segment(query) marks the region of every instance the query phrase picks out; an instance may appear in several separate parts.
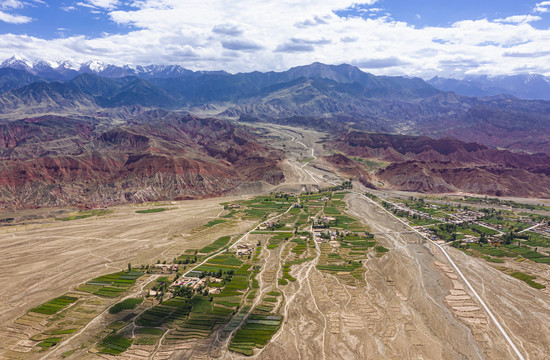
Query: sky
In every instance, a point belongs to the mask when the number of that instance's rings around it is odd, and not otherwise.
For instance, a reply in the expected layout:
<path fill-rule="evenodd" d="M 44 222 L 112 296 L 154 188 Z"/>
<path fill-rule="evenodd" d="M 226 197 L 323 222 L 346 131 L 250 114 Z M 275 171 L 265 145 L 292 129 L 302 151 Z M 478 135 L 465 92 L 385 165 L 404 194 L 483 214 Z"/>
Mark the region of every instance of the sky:
<path fill-rule="evenodd" d="M 329 64 L 349 63 L 376 75 L 401 75 L 428 78 L 436 76 L 461 78 L 465 75 L 535 73 L 550 75 L 550 1 L 502 0 L 498 1 L 474 0 L 451 1 L 435 0 L 366 0 L 361 1 L 339 0 L 134 0 L 81 0 L 77 1 L 13 0 L 0 0 L 0 61 L 14 55 L 31 60 L 43 59 L 53 61 L 69 60 L 76 63 L 97 60 L 117 65 L 178 64 L 193 70 L 225 70 L 233 73 L 255 71 L 279 71 L 317 61 Z"/>

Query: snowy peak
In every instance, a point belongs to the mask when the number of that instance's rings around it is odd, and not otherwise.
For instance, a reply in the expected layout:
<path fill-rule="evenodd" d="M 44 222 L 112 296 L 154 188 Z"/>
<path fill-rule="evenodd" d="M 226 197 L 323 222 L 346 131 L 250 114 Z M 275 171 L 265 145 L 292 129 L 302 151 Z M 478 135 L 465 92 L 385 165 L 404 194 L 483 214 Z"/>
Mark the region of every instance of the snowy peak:
<path fill-rule="evenodd" d="M 10 68 L 11 68 L 19 70 L 28 70 L 32 69 L 33 65 L 32 62 L 29 61 L 21 57 L 15 55 L 10 58 L 3 61 L 0 67 L 5 68 L 3 67 Z"/>
<path fill-rule="evenodd" d="M 80 70 L 82 72 L 90 71 L 91 72 L 95 73 L 99 73 L 103 71 L 108 65 L 100 61 L 95 60 L 91 60 L 81 65 Z"/>
<path fill-rule="evenodd" d="M 195 74 L 193 71 L 186 69 L 179 65 L 125 65 L 121 66 L 110 64 L 97 60 L 91 60 L 84 63 L 74 63 L 70 61 L 62 61 L 58 62 L 38 59 L 40 60 L 30 61 L 19 56 L 13 56 L 5 60 L 0 64 L 0 68 L 11 68 L 19 70 L 23 70 L 33 75 L 41 77 L 47 80 L 68 80 L 75 76 L 85 73 L 89 73 L 111 78 L 118 78 L 128 76 L 136 76 L 146 78 L 172 78 Z"/>
<path fill-rule="evenodd" d="M 519 74 L 515 75 L 469 75 L 462 79 L 443 78 L 435 77 L 427 81 L 433 86 L 444 91 L 452 91 L 465 96 L 476 96 L 480 97 L 507 94 L 512 95 L 519 98 L 533 100 L 550 100 L 550 77 L 545 76 L 538 74 Z"/>

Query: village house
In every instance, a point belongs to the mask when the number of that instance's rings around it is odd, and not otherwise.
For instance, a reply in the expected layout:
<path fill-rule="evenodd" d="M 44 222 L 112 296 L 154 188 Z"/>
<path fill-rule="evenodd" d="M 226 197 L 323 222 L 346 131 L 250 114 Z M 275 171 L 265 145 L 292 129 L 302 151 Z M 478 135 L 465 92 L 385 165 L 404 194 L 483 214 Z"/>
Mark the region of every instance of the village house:
<path fill-rule="evenodd" d="M 161 272 L 166 273 L 177 271 L 179 266 L 178 264 L 155 264 L 155 268 L 161 270 Z"/>
<path fill-rule="evenodd" d="M 252 248 L 250 245 L 246 244 L 240 244 L 238 245 L 237 246 L 237 255 L 242 256 L 247 256 L 252 254 Z"/>

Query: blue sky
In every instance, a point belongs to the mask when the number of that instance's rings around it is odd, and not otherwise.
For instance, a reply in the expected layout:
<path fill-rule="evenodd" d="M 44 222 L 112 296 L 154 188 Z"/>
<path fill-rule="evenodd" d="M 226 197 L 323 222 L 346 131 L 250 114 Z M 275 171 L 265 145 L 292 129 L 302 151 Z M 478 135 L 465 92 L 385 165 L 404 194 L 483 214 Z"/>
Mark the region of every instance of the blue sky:
<path fill-rule="evenodd" d="M 550 48 L 550 1 L 485 1 L 463 0 L 459 2 L 420 0 L 413 1 L 395 0 L 319 0 L 309 1 L 241 0 L 229 2 L 225 0 L 149 0 L 131 1 L 109 0 L 52 1 L 36 0 L 0 0 L 0 50 L 5 58 L 15 54 L 32 60 L 42 58 L 53 61 L 68 60 L 79 62 L 95 59 L 118 64 L 178 63 L 192 69 L 223 69 L 231 71 L 278 70 L 315 61 L 355 64 L 370 72 L 382 74 L 407 74 L 426 77 L 438 75 L 459 77 L 471 73 L 510 73 L 527 72 L 550 73 L 550 53 L 543 51 Z"/>

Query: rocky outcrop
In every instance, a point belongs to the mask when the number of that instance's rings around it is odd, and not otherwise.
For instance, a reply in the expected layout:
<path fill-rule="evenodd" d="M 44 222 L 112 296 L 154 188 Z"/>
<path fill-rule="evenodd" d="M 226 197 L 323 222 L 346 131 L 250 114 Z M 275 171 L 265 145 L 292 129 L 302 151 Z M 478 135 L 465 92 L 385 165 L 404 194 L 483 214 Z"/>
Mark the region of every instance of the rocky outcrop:
<path fill-rule="evenodd" d="M 376 177 L 389 187 L 395 189 L 433 193 L 460 192 L 502 196 L 541 197 L 550 197 L 550 156 L 542 153 L 535 154 L 517 153 L 504 150 L 499 150 L 474 143 L 465 143 L 452 138 L 434 139 L 427 137 L 421 137 L 358 132 L 354 131 L 345 134 L 331 141 L 328 145 L 348 155 L 385 161 L 392 164 L 376 172 Z"/>
<path fill-rule="evenodd" d="M 87 206 L 93 204 L 105 206 L 119 203 L 190 198 L 219 195 L 231 190 L 246 182 L 265 181 L 275 185 L 285 178 L 278 165 L 281 154 L 259 143 L 258 139 L 243 129 L 217 119 L 203 119 L 161 111 L 150 111 L 133 118 L 121 126 L 114 126 L 94 120 L 81 120 L 49 116 L 36 119 L 27 119 L 0 126 L 0 207 L 52 206 L 73 205 Z"/>

